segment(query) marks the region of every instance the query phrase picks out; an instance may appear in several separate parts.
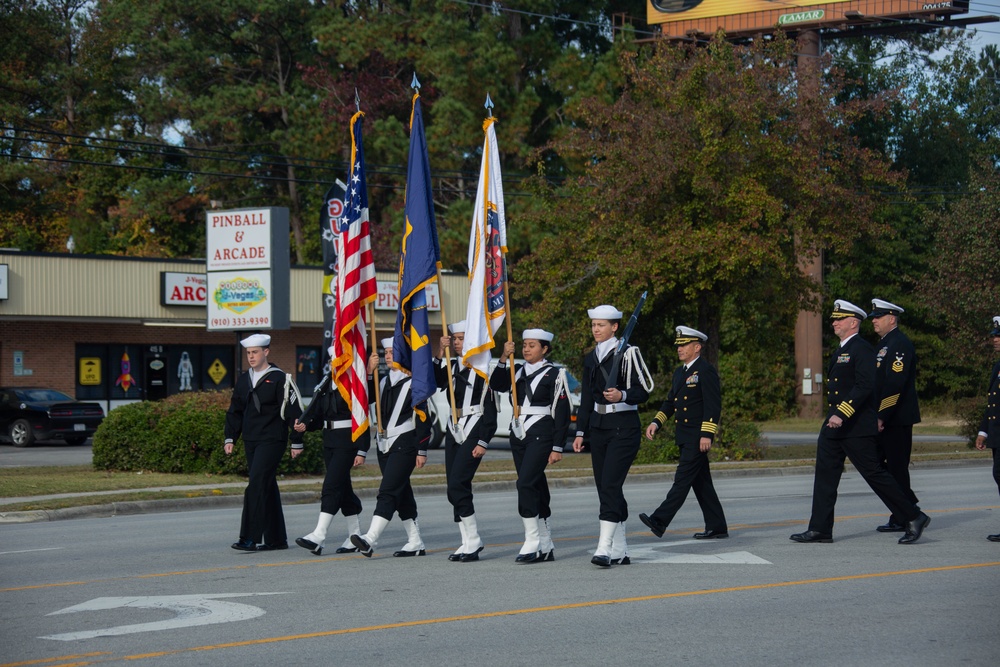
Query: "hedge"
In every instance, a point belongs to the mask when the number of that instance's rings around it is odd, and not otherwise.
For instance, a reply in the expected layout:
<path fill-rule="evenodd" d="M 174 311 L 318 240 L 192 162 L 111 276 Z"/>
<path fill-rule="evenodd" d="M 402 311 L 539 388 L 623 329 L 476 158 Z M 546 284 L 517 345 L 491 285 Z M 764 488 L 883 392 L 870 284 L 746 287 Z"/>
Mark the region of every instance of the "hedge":
<path fill-rule="evenodd" d="M 169 473 L 248 474 L 242 442 L 238 442 L 233 454 L 228 457 L 223 450 L 225 414 L 230 402 L 230 391 L 183 392 L 159 401 L 146 401 L 128 404 L 114 409 L 107 416 L 93 437 L 93 464 L 95 469 L 127 471 L 152 471 Z M 299 474 L 320 475 L 324 473 L 321 432 L 305 433 L 306 450 L 293 461 L 289 455 L 283 458 L 278 470 L 279 474 Z"/>
<path fill-rule="evenodd" d="M 723 421 L 710 451 L 711 460 L 759 460 L 763 458 L 766 449 L 760 443 L 760 429 L 755 423 L 737 420 Z M 639 453 L 634 463 L 641 464 L 671 463 L 679 460 L 679 449 L 674 438 L 674 425 L 671 419 L 658 433 L 654 440 L 650 441 L 643 435 Z M 651 419 L 641 422 L 647 426 Z"/>

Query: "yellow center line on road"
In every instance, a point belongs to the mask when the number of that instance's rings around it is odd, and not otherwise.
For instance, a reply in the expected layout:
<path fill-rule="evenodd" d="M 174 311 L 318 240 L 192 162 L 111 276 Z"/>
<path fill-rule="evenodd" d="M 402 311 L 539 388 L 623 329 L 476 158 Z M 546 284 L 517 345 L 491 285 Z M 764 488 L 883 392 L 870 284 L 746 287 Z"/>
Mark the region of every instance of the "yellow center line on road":
<path fill-rule="evenodd" d="M 85 581 L 60 582 L 13 587 L 0 588 L 0 593 L 42 589 L 66 586 L 76 586 L 125 580 L 208 574 L 255 568 L 268 568 L 319 564 L 347 560 L 361 560 L 359 553 L 341 556 L 313 557 L 308 559 L 276 562 L 269 562 L 171 572 L 142 574 L 125 577 L 115 577 Z M 808 516 L 801 519 L 794 519 L 749 524 L 730 524 L 730 531 L 748 530 L 788 526 L 798 526 L 808 522 Z M 939 510 L 927 510 L 928 514 L 938 515 L 951 513 L 1000 509 L 997 505 Z M 882 513 L 842 516 L 837 518 L 838 524 L 852 520 L 883 518 L 887 514 Z M 597 540 L 597 536 L 585 535 L 553 538 L 554 542 L 562 543 Z M 693 528 L 689 527 L 682 529 L 668 529 L 664 534 L 671 535 L 682 535 L 690 533 Z M 510 543 L 492 543 L 485 546 L 491 548 L 499 548 L 520 545 L 521 541 Z M 641 536 L 650 534 L 647 530 L 628 531 L 628 536 Z M 452 547 L 437 549 L 427 549 L 428 554 L 452 551 Z M 670 546 L 668 541 L 663 546 Z"/>
<path fill-rule="evenodd" d="M 191 652 L 199 652 L 264 645 L 344 635 L 400 629 L 457 622 L 471 621 L 620 604 L 627 604 L 689 597 L 822 584 L 835 582 L 856 581 L 898 576 L 966 570 L 1000 566 L 1000 561 L 881 572 L 792 581 L 660 594 L 603 600 L 598 600 L 531 608 L 487 612 L 458 616 L 423 619 L 387 624 L 348 628 L 184 648 L 130 655 L 75 663 L 80 666 L 125 660 L 131 661 L 171 656 Z M 39 664 L 53 660 L 0 664 L 0 667 L 13 667 L 20 665 Z"/>
<path fill-rule="evenodd" d="M 111 652 L 93 652 L 87 653 L 33 660 L 11 663 L 6 663 L 1 667 L 25 667 L 31 665 L 47 665 L 50 663 L 57 663 L 61 661 L 72 660 L 78 660 L 82 658 L 88 658 L 100 656 L 111 655 Z M 92 664 L 87 662 L 83 663 L 69 663 L 72 664 Z M 50 667 L 56 667 L 56 665 L 50 665 Z"/>

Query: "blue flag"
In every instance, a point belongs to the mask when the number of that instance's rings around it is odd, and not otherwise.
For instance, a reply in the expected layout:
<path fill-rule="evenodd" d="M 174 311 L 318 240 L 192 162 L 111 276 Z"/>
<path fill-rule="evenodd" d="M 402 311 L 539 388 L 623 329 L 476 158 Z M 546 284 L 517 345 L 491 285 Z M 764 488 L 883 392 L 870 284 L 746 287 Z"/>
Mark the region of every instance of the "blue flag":
<path fill-rule="evenodd" d="M 411 118 L 411 136 L 405 199 L 405 228 L 401 246 L 398 287 L 399 304 L 393 342 L 393 365 L 396 369 L 410 371 L 412 378 L 412 405 L 416 406 L 429 398 L 437 389 L 435 380 L 425 288 L 436 281 L 441 262 L 433 206 L 429 161 L 418 92 L 414 96 Z"/>

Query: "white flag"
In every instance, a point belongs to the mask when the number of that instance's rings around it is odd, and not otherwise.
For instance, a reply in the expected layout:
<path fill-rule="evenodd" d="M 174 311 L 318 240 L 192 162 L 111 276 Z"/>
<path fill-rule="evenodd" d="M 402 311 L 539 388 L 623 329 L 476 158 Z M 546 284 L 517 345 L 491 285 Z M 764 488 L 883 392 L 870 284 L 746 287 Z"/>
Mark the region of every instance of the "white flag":
<path fill-rule="evenodd" d="M 504 322 L 506 270 L 504 256 L 507 251 L 504 206 L 499 156 L 494 128 L 495 117 L 484 121 L 485 139 L 479 184 L 471 228 L 468 260 L 470 287 L 466 318 L 466 327 L 463 351 L 463 365 L 473 369 L 484 379 L 488 377 L 491 352 L 495 345 L 493 335 Z"/>

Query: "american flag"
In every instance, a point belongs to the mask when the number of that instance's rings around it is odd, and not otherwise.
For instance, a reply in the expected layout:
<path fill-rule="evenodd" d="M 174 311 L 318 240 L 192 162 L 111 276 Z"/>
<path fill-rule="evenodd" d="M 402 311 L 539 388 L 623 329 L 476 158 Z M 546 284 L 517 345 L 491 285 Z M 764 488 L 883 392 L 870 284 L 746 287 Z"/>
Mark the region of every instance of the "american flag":
<path fill-rule="evenodd" d="M 369 232 L 369 213 L 362 140 L 362 112 L 358 111 L 351 119 L 352 141 L 351 173 L 345 198 L 345 205 L 338 234 L 340 245 L 338 264 L 334 350 L 331 365 L 336 386 L 344 400 L 352 407 L 352 439 L 356 440 L 368 428 L 367 363 L 365 314 L 367 305 L 375 300 L 377 293 L 377 283 Z"/>

